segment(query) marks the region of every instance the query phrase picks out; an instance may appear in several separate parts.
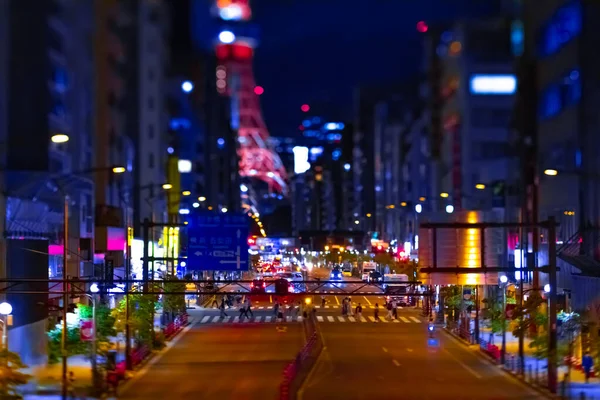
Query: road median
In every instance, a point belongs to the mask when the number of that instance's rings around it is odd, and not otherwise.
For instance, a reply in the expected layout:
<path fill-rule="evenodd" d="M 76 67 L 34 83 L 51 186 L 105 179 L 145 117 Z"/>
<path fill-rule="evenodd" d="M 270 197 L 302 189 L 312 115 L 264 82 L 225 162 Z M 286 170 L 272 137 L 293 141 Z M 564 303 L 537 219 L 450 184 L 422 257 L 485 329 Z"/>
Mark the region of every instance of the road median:
<path fill-rule="evenodd" d="M 303 325 L 306 335 L 306 343 L 297 355 L 296 358 L 285 367 L 282 376 L 279 399 L 282 400 L 294 400 L 298 398 L 298 394 L 307 378 L 315 366 L 324 348 L 324 343 L 313 311 L 303 320 Z"/>

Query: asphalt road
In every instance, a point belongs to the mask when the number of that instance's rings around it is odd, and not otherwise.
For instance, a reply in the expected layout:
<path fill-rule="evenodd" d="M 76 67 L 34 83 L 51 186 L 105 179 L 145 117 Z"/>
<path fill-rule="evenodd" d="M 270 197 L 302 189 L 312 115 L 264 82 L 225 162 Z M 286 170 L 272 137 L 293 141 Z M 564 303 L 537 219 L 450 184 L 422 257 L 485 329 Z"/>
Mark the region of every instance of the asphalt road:
<path fill-rule="evenodd" d="M 273 399 L 278 398 L 278 389 L 282 372 L 286 364 L 294 358 L 303 345 L 304 340 L 300 324 L 288 324 L 283 327 L 272 324 L 214 325 L 200 324 L 198 320 L 156 363 L 148 367 L 146 373 L 140 373 L 140 377 L 124 388 L 120 394 L 119 399 Z"/>
<path fill-rule="evenodd" d="M 305 383 L 300 400 L 318 400 L 343 399 L 347 400 L 432 399 L 456 400 L 463 399 L 533 399 L 544 398 L 522 385 L 451 338 L 438 332 L 439 347 L 428 345 L 427 324 L 320 324 L 326 347 L 315 368 Z"/>

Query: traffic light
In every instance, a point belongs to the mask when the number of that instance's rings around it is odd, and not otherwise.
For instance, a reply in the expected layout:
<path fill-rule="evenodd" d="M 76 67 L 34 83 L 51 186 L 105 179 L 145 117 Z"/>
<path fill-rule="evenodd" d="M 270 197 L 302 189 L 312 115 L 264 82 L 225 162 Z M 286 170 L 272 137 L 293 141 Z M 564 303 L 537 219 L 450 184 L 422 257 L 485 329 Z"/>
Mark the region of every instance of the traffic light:
<path fill-rule="evenodd" d="M 256 245 L 256 237 L 253 236 L 248 238 L 248 245 L 252 246 Z"/>

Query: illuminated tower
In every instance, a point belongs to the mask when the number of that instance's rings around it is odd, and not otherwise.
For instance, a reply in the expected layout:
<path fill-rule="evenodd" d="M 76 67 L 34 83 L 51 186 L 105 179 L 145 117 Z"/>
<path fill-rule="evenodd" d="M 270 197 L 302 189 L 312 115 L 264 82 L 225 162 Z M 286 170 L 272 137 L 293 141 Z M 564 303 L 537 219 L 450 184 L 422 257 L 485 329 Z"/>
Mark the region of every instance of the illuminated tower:
<path fill-rule="evenodd" d="M 240 160 L 239 165 L 240 177 L 248 179 L 258 179 L 267 183 L 270 192 L 278 192 L 287 195 L 286 171 L 278 155 L 268 144 L 269 133 L 263 119 L 260 107 L 259 96 L 262 92 L 262 88 L 256 86 L 252 66 L 254 50 L 257 41 L 248 22 L 251 18 L 251 12 L 249 0 L 217 0 L 215 10 L 222 23 L 217 39 L 215 50 L 219 64 L 216 71 L 217 87 L 218 92 L 231 98 L 231 124 L 238 134 L 238 153 Z"/>

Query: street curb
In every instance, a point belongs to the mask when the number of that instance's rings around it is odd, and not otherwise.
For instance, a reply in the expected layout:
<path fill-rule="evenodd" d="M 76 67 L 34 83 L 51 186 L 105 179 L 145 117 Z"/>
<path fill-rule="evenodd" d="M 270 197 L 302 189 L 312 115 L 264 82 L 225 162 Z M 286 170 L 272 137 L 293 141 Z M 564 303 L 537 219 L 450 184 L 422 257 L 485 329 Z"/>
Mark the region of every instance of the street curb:
<path fill-rule="evenodd" d="M 524 386 L 539 393 L 541 395 L 549 399 L 558 399 L 562 398 L 559 395 L 550 393 L 547 389 L 531 384 L 520 378 L 514 373 L 506 369 L 501 365 L 497 363 L 489 356 L 483 353 L 479 349 L 479 345 L 472 345 L 465 342 L 465 340 L 445 328 L 441 330 L 450 338 L 464 346 L 470 349 L 477 347 L 476 351 L 473 351 L 472 353 L 501 370 L 505 373 L 505 375 L 511 378 L 515 381 Z"/>

